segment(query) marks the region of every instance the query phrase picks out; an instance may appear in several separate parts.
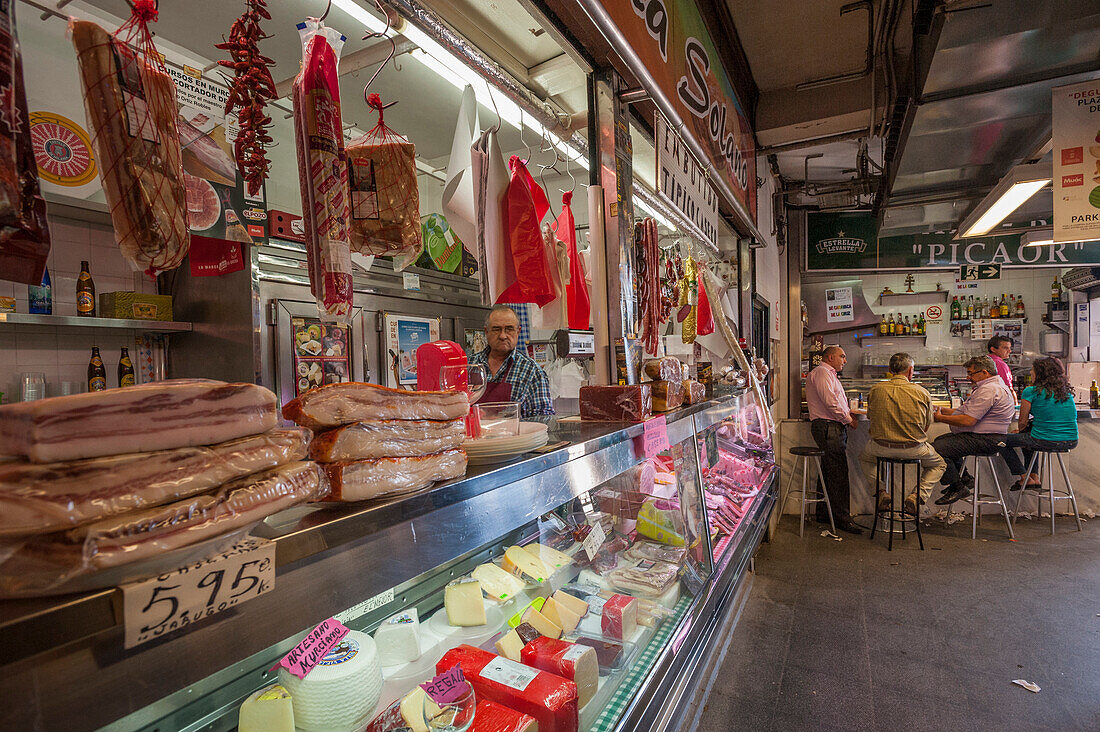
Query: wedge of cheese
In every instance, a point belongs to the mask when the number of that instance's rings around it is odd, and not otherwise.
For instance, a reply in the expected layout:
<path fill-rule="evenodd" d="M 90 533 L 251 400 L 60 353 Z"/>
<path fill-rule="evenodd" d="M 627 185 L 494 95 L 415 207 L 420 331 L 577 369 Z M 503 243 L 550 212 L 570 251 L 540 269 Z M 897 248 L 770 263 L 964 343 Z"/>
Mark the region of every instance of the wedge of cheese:
<path fill-rule="evenodd" d="M 434 714 L 439 712 L 439 707 L 429 699 L 425 691 L 418 685 L 401 701 L 400 708 L 401 716 L 406 726 L 410 727 L 415 732 L 430 732 L 425 722 L 424 705 L 427 700 L 429 712 Z"/>
<path fill-rule="evenodd" d="M 465 578 L 448 583 L 445 589 L 444 604 L 450 625 L 463 627 L 484 625 L 487 623 L 481 584 L 478 580 L 471 578 Z"/>
<path fill-rule="evenodd" d="M 553 594 L 552 598 L 559 604 L 567 608 L 577 615 L 582 617 L 588 612 L 589 606 L 588 602 L 571 594 L 562 590 L 558 590 Z"/>
<path fill-rule="evenodd" d="M 542 583 L 552 574 L 542 561 L 522 547 L 515 545 L 508 548 L 504 555 L 502 563 L 504 570 L 520 578 L 537 583 Z"/>
<path fill-rule="evenodd" d="M 561 637 L 563 631 L 561 626 L 553 622 L 540 612 L 533 607 L 528 607 L 522 615 L 522 622 L 527 623 L 534 627 L 541 635 L 556 639 Z"/>
<path fill-rule="evenodd" d="M 551 597 L 546 600 L 540 612 L 549 620 L 562 628 L 563 632 L 570 632 L 575 630 L 581 619 L 581 616 Z"/>
<path fill-rule="evenodd" d="M 568 555 L 554 548 L 539 544 L 532 544 L 525 549 L 539 558 L 548 568 L 555 569 L 559 569 L 573 564 L 572 558 Z"/>
<path fill-rule="evenodd" d="M 476 579 L 481 583 L 482 589 L 488 597 L 498 602 L 504 602 L 522 591 L 525 586 L 524 582 L 514 575 L 492 563 L 485 563 L 476 567 L 472 573 L 472 577 Z"/>
<path fill-rule="evenodd" d="M 238 728 L 242 732 L 294 732 L 295 728 L 291 695 L 281 685 L 275 685 L 256 692 L 247 698 L 240 708 Z"/>
<path fill-rule="evenodd" d="M 515 629 L 512 629 L 498 640 L 494 644 L 498 654 L 516 662 L 520 662 L 520 658 L 524 643 Z"/>

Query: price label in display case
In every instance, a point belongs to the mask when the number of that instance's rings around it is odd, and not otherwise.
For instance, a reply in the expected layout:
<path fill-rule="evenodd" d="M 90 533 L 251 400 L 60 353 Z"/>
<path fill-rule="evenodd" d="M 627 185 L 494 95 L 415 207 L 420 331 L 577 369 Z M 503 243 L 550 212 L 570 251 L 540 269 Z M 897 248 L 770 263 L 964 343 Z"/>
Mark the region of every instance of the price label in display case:
<path fill-rule="evenodd" d="M 250 536 L 224 552 L 143 581 L 122 585 L 125 638 L 124 648 L 131 648 L 162 636 L 238 605 L 273 589 L 275 581 L 275 543 Z"/>

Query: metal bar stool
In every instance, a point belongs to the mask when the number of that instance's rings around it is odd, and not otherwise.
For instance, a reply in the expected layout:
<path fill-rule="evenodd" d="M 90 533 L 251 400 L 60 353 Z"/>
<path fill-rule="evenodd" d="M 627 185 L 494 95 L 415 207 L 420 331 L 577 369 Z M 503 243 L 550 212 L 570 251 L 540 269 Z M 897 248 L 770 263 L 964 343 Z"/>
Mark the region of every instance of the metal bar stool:
<path fill-rule="evenodd" d="M 1044 465 L 1046 469 L 1046 490 L 1029 486 L 1021 490 L 1013 511 L 1012 524 L 1014 525 L 1024 493 L 1031 490 L 1037 498 L 1037 518 L 1041 517 L 1041 507 L 1044 496 L 1050 501 L 1051 511 L 1051 534 L 1055 535 L 1055 521 L 1054 500 L 1070 500 L 1079 532 L 1083 529 L 1074 492 L 1062 456 L 1067 450 L 1049 450 L 1047 451 L 1035 451 L 1025 473 L 1025 481 L 1032 473 L 1038 460 L 1040 465 L 1037 474 L 1042 478 Z M 1065 490 L 1055 490 L 1053 483 L 1053 461 L 1052 456 L 1057 459 L 1065 484 Z"/>
<path fill-rule="evenodd" d="M 973 455 L 974 477 L 974 487 L 971 501 L 972 507 L 972 539 L 976 539 L 976 530 L 980 520 L 979 505 L 999 505 L 1007 526 L 1009 538 L 1014 539 L 1013 525 L 1007 507 L 995 467 L 993 455 Z M 997 491 L 995 497 L 991 492 L 984 495 L 981 492 L 981 477 L 980 460 L 985 460 Z M 948 503 L 945 519 L 945 525 L 950 524 L 951 506 Z"/>
<path fill-rule="evenodd" d="M 872 541 L 880 519 L 884 514 L 888 514 L 889 528 L 888 551 L 892 551 L 892 542 L 895 531 L 894 527 L 895 519 L 900 523 L 903 540 L 907 539 L 905 527 L 906 522 L 910 521 L 914 522 L 920 550 L 924 550 L 919 518 L 920 504 L 918 495 L 917 515 L 910 517 L 904 510 L 904 498 L 906 494 L 906 465 L 917 465 L 917 481 L 919 486 L 920 459 L 895 458 L 879 456 L 877 460 L 876 491 L 876 502 L 870 538 Z M 881 489 L 881 480 L 887 480 L 890 491 L 890 508 L 884 511 L 879 510 L 877 498 Z M 896 483 L 894 479 L 894 465 L 900 466 L 901 480 L 901 501 L 897 501 Z M 899 502 L 903 508 L 898 508 Z"/>
<path fill-rule="evenodd" d="M 792 468 L 790 477 L 780 505 L 780 518 L 790 496 L 795 473 L 801 461 L 802 469 L 802 480 L 799 534 L 802 538 L 807 503 L 825 502 L 829 513 L 829 519 L 833 534 L 837 534 L 831 507 L 824 481 L 821 460 L 824 452 L 821 448 L 806 446 L 797 446 L 790 448 L 789 453 L 796 458 L 795 464 Z M 807 498 L 807 487 L 811 461 L 817 468 L 817 479 L 816 483 L 820 488 L 820 497 L 813 497 Z"/>

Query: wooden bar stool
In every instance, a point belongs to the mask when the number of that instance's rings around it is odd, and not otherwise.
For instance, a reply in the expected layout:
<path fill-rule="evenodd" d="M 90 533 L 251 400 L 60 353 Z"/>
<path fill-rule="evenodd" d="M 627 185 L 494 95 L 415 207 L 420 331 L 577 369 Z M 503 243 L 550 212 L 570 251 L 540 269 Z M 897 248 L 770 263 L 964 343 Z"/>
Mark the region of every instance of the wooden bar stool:
<path fill-rule="evenodd" d="M 1037 461 L 1039 467 L 1037 474 L 1042 478 L 1044 465 L 1046 469 L 1046 489 L 1028 486 L 1021 490 L 1013 511 L 1012 524 L 1014 525 L 1024 493 L 1028 491 L 1032 491 L 1037 499 L 1037 518 L 1041 517 L 1041 508 L 1044 497 L 1049 500 L 1051 509 L 1051 535 L 1055 535 L 1055 519 L 1054 500 L 1070 500 L 1079 532 L 1083 529 L 1074 492 L 1062 456 L 1067 450 L 1050 450 L 1048 451 L 1035 451 L 1025 473 L 1029 477 L 1032 473 Z M 1057 459 L 1065 484 L 1065 490 L 1055 490 L 1053 483 L 1053 458 Z"/>
<path fill-rule="evenodd" d="M 786 504 L 790 496 L 795 473 L 798 469 L 800 462 L 802 467 L 802 480 L 799 534 L 802 538 L 805 519 L 806 503 L 812 503 L 825 502 L 829 513 L 829 519 L 833 534 L 837 534 L 831 507 L 824 481 L 821 462 L 824 452 L 821 448 L 808 446 L 797 446 L 790 448 L 789 453 L 796 458 L 780 507 L 780 520 Z M 820 487 L 820 496 L 807 497 L 807 488 L 811 462 L 817 466 L 817 478 L 816 485 Z"/>
<path fill-rule="evenodd" d="M 903 510 L 906 491 L 906 466 L 915 465 L 917 469 L 917 484 L 919 484 L 920 459 L 895 458 L 879 456 L 877 462 L 875 510 L 870 537 L 872 541 L 880 518 L 884 514 L 888 514 L 889 528 L 888 551 L 892 551 L 895 519 L 900 523 L 903 540 L 907 538 L 905 528 L 906 521 L 914 522 L 920 550 L 924 550 L 919 517 L 920 508 L 919 495 L 917 505 L 917 515 L 912 517 Z M 883 511 L 879 510 L 877 498 L 881 489 L 881 480 L 888 481 L 890 496 L 890 509 Z M 900 466 L 901 479 L 900 502 L 895 489 L 894 466 Z"/>
<path fill-rule="evenodd" d="M 1007 506 L 996 471 L 993 455 L 973 455 L 974 485 L 971 501 L 972 507 L 972 539 L 976 539 L 976 530 L 980 520 L 979 506 L 984 505 L 999 505 L 1007 526 L 1009 538 L 1014 539 L 1013 525 L 1008 511 Z M 991 493 L 981 494 L 981 460 L 984 460 L 988 468 L 996 489 L 996 495 Z M 951 511 L 951 504 L 948 504 L 944 523 L 949 526 Z"/>

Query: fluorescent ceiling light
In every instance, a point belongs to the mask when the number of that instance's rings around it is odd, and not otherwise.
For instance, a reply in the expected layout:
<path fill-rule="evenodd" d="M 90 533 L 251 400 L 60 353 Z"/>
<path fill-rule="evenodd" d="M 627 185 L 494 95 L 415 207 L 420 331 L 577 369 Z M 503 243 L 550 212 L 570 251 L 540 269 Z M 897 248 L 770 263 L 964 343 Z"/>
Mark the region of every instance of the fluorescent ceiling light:
<path fill-rule="evenodd" d="M 361 23 L 372 33 L 383 33 L 387 30 L 385 21 L 378 18 L 357 3 L 353 0 L 332 0 L 332 4 Z"/>
<path fill-rule="evenodd" d="M 961 238 L 984 236 L 1041 189 L 1047 186 L 1052 180 L 1052 164 L 1048 162 L 1016 166 L 1008 173 L 964 220 L 959 228 Z"/>
<path fill-rule="evenodd" d="M 1035 247 L 1053 244 L 1053 229 L 1040 229 L 1031 231 L 1025 232 L 1021 238 L 1025 246 L 1031 247 Z"/>
<path fill-rule="evenodd" d="M 667 229 L 674 231 L 679 229 L 664 216 L 654 208 L 649 205 L 637 195 L 634 199 L 635 206 L 652 216 L 658 223 Z"/>

